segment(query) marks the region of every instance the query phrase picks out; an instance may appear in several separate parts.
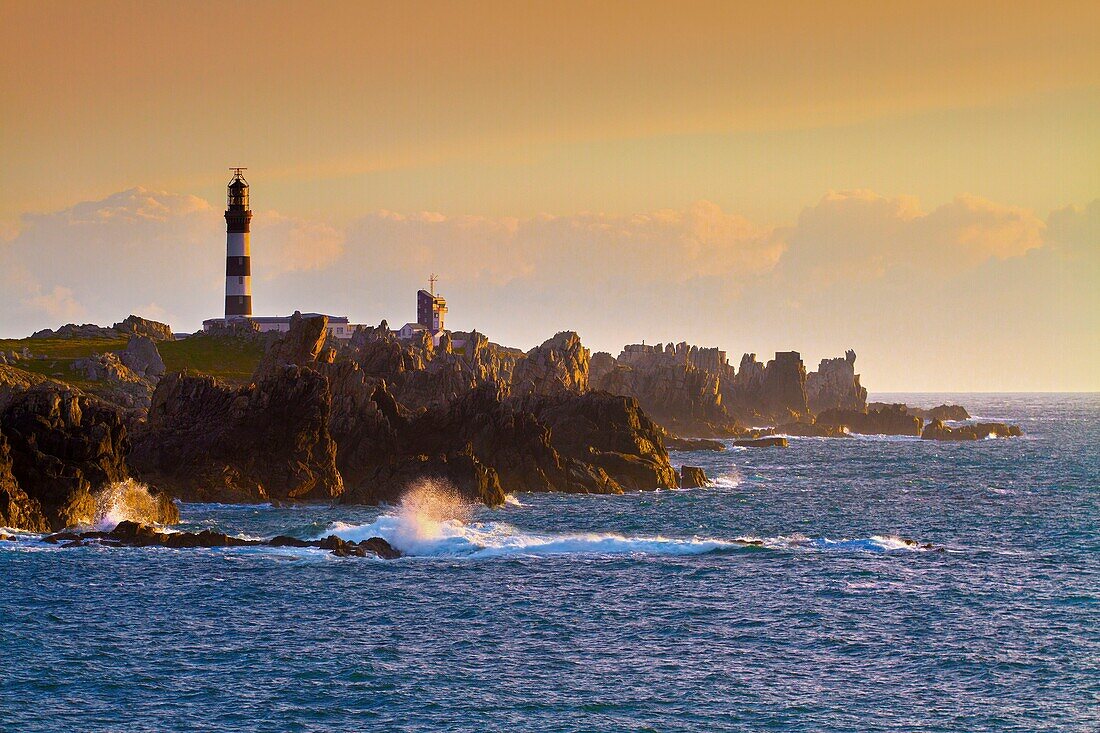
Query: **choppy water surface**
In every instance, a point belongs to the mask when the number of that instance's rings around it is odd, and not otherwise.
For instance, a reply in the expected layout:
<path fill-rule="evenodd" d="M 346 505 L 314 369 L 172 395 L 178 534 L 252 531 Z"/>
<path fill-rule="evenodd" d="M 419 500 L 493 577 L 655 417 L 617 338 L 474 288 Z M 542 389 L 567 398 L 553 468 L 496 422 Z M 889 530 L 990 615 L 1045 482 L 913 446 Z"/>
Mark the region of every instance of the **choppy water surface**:
<path fill-rule="evenodd" d="M 384 536 L 413 556 L 396 561 L 335 558 L 321 551 L 262 548 L 207 550 L 54 548 L 26 536 L 0 547 L 0 730 L 100 730 L 742 730 L 869 731 L 1098 730 L 1100 717 L 1100 403 L 1097 395 L 950 395 L 981 417 L 1020 421 L 1028 438 L 953 445 L 900 438 L 793 439 L 789 448 L 674 455 L 674 462 L 703 465 L 718 485 L 705 489 L 612 497 L 520 494 L 503 510 L 465 509 L 433 501 L 389 509 L 333 507 L 289 508 L 183 505 L 184 526 L 257 536 Z M 900 396 L 913 404 L 939 404 L 945 396 Z"/>

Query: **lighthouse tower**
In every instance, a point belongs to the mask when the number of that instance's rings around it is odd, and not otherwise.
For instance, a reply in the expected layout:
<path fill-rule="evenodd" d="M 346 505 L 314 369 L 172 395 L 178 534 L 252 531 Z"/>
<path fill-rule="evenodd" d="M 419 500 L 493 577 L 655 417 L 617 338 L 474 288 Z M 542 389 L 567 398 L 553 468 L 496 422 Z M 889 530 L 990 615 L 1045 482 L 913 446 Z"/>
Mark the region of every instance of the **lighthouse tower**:
<path fill-rule="evenodd" d="M 226 267 L 225 318 L 227 322 L 232 319 L 251 318 L 252 310 L 249 231 L 252 213 L 249 207 L 249 185 L 243 176 L 243 168 L 231 168 L 235 175 L 228 185 L 227 208 L 225 215 L 227 226 L 227 254 Z"/>

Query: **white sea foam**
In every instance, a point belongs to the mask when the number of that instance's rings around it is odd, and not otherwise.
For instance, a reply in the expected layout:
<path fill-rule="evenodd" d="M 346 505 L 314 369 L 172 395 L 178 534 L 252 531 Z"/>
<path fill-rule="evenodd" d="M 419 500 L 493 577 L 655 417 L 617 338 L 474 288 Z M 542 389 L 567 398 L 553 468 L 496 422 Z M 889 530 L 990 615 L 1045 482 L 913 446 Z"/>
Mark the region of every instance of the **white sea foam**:
<path fill-rule="evenodd" d="M 523 505 L 518 498 L 511 494 L 505 494 L 505 504 L 508 505 L 518 507 L 522 507 Z"/>
<path fill-rule="evenodd" d="M 916 549 L 919 545 L 913 541 L 877 536 L 860 540 L 818 540 L 796 535 L 765 539 L 741 537 L 732 540 L 704 537 L 674 538 L 657 535 L 628 536 L 618 532 L 590 532 L 560 533 L 529 531 L 505 522 L 472 520 L 472 506 L 463 501 L 447 486 L 438 482 L 421 482 L 410 491 L 392 513 L 383 514 L 369 524 L 334 523 L 322 534 L 335 534 L 348 541 L 359 541 L 380 536 L 408 556 L 484 558 L 519 556 L 580 555 L 691 555 L 756 546 L 776 549 L 845 550 L 872 550 Z"/>

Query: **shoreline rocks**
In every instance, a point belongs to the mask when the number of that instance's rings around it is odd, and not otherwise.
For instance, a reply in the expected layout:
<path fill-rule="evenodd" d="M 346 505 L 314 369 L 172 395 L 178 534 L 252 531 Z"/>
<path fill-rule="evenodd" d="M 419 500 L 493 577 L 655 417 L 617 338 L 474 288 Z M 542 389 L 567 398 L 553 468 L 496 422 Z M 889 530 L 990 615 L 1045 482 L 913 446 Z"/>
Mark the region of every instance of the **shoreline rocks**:
<path fill-rule="evenodd" d="M 942 420 L 934 419 L 924 427 L 921 437 L 926 440 L 955 441 L 971 441 L 989 438 L 999 438 L 1022 437 L 1023 433 L 1019 426 L 996 422 L 989 422 L 975 423 L 951 427 L 946 426 Z"/>
<path fill-rule="evenodd" d="M 337 557 L 378 557 L 382 559 L 395 559 L 403 554 L 382 538 L 374 537 L 357 543 L 344 540 L 336 535 L 330 535 L 320 540 L 302 540 L 287 536 L 277 536 L 269 540 L 255 540 L 240 538 L 209 530 L 197 532 L 165 532 L 151 526 L 130 521 L 122 521 L 111 531 L 60 532 L 44 537 L 42 541 L 67 548 L 84 546 L 92 542 L 113 547 L 160 547 L 173 549 L 218 548 L 256 546 L 310 548 L 329 550 Z"/>

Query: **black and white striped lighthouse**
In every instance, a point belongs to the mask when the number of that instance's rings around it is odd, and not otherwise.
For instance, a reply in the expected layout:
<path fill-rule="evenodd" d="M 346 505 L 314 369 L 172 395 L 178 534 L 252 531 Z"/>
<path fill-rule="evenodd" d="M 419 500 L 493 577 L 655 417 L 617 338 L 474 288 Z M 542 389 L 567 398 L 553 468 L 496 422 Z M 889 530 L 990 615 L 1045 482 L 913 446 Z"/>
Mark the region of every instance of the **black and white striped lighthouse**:
<path fill-rule="evenodd" d="M 249 207 L 249 185 L 243 175 L 244 168 L 232 168 L 234 176 L 228 185 L 227 206 L 225 217 L 227 224 L 227 242 L 225 316 L 226 321 L 232 319 L 251 318 L 252 312 L 249 229 L 252 213 Z"/>

